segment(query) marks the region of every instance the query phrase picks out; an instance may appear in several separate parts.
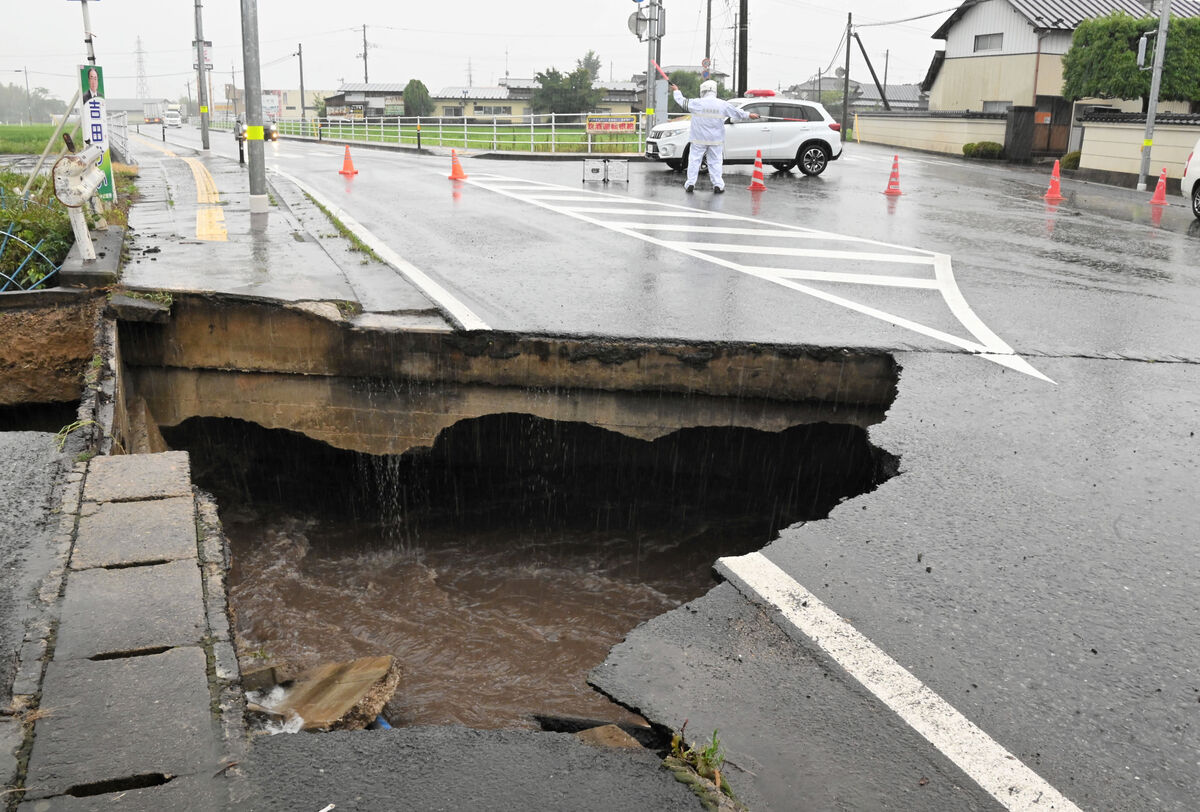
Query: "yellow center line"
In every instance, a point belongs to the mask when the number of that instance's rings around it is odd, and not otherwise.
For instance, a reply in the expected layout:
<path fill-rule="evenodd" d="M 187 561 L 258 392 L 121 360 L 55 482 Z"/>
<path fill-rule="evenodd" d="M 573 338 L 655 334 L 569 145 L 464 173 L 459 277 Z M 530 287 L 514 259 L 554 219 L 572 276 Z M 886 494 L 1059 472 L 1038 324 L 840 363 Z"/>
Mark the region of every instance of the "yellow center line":
<path fill-rule="evenodd" d="M 214 205 L 219 204 L 219 197 L 215 181 L 211 174 L 201 162 L 194 158 L 183 158 L 192 170 L 197 189 L 197 203 L 204 205 Z"/>
<path fill-rule="evenodd" d="M 202 162 L 194 158 L 182 158 L 192 171 L 197 191 L 197 202 L 201 206 L 197 209 L 195 235 L 197 239 L 207 241 L 227 241 L 228 237 L 225 225 L 223 210 L 219 206 L 219 193 L 214 179 Z M 175 158 L 180 156 L 150 140 L 141 136 L 140 141 L 168 157 Z"/>

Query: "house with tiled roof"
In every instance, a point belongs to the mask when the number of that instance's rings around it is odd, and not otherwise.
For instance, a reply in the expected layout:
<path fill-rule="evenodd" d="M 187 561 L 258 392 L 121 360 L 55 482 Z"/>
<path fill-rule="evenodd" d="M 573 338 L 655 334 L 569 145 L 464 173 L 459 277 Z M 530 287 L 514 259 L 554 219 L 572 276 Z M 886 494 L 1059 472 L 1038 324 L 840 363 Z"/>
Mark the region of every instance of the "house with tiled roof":
<path fill-rule="evenodd" d="M 967 110 L 977 112 L 1003 112 L 1012 106 L 1036 107 L 1035 151 L 1062 152 L 1066 150 L 1073 105 L 1062 97 L 1063 78 L 1062 57 L 1071 46 L 1073 32 L 1081 21 L 1122 11 L 1138 18 L 1157 14 L 1157 7 L 1137 0 L 965 0 L 936 31 L 931 38 L 945 41 L 945 47 L 936 53 L 921 88 L 929 94 L 929 108 L 936 111 Z M 1172 13 L 1177 16 L 1200 16 L 1200 0 L 1172 0 Z M 1159 110 L 1174 111 L 1173 107 L 1165 103 Z M 1132 102 L 1130 108 L 1140 110 L 1140 102 Z"/>

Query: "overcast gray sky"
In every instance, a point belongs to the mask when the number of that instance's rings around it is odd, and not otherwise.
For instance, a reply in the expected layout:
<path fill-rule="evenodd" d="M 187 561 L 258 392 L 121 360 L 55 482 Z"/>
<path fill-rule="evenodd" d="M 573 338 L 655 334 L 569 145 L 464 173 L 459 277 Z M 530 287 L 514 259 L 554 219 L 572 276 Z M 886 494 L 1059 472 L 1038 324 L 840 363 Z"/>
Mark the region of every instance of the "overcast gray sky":
<path fill-rule="evenodd" d="M 518 4 L 481 0 L 420 3 L 391 0 L 257 0 L 263 89 L 298 88 L 297 44 L 303 44 L 306 89 L 335 89 L 343 81 L 363 81 L 362 26 L 367 26 L 369 80 L 398 83 L 420 78 L 434 94 L 448 86 L 493 85 L 505 76 L 528 78 L 550 66 L 569 72 L 589 48 L 603 60 L 602 78 L 623 81 L 646 68 L 647 48 L 628 31 L 627 18 L 640 6 L 630 0 L 596 0 Z M 749 0 L 749 86 L 775 88 L 800 82 L 845 59 L 835 55 L 850 11 L 857 26 L 945 10 L 934 17 L 898 24 L 857 29 L 881 77 L 888 50 L 888 83 L 920 82 L 940 41 L 929 38 L 955 5 L 947 0 L 900 3 L 893 0 L 857 0 L 848 5 L 817 0 Z M 140 36 L 145 73 L 151 95 L 175 98 L 186 94 L 193 72 L 194 0 L 89 0 L 98 63 L 104 67 L 107 96 L 137 97 L 137 40 Z M 65 100 L 74 90 L 74 66 L 85 61 L 82 14 L 79 0 L 0 0 L 0 82 L 23 85 L 26 67 L 32 87 L 44 87 Z M 243 85 L 239 0 L 203 0 L 204 35 L 213 42 L 214 88 L 217 101 L 236 69 L 238 86 Z M 697 64 L 704 54 L 706 0 L 662 0 L 669 16 L 662 51 L 664 64 Z M 713 54 L 716 67 L 732 73 L 732 27 L 739 0 L 712 0 Z M 871 81 L 864 62 L 855 47 L 850 75 L 858 81 Z"/>

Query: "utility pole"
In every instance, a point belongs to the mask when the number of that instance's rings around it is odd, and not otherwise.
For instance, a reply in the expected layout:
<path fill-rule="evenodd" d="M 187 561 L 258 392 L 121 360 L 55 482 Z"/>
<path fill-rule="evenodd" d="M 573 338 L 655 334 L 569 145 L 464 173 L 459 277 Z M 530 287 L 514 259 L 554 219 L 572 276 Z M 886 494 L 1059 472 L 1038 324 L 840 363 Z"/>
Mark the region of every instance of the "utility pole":
<path fill-rule="evenodd" d="M 842 142 L 846 142 L 849 123 L 849 99 L 850 77 L 851 38 L 852 30 L 852 13 L 848 13 L 845 40 L 845 48 L 846 54 L 845 59 L 842 114 L 840 137 Z"/>
<path fill-rule="evenodd" d="M 738 86 L 739 61 L 738 60 L 739 55 L 738 40 L 738 16 L 736 12 L 734 15 L 734 25 L 733 58 L 732 62 L 734 74 L 733 75 L 732 87 L 737 95 L 736 90 Z"/>
<path fill-rule="evenodd" d="M 23 67 L 25 75 L 25 80 L 27 92 L 27 116 L 29 120 L 28 123 L 32 126 L 32 103 L 29 83 L 27 66 Z"/>
<path fill-rule="evenodd" d="M 705 53 L 705 58 L 711 60 L 711 36 L 712 14 L 712 0 L 707 0 L 706 9 L 706 30 Z"/>
<path fill-rule="evenodd" d="M 93 43 L 93 37 L 88 6 L 88 0 L 81 0 L 81 5 L 85 35 L 85 43 L 87 47 L 88 59 L 90 64 L 95 65 L 96 61 Z"/>
<path fill-rule="evenodd" d="M 258 22 L 257 15 L 257 0 L 241 0 L 243 60 L 245 76 L 247 136 L 250 182 L 250 215 L 265 214 L 269 211 L 269 200 L 266 187 L 264 154 L 264 130 L 263 125 Z"/>
<path fill-rule="evenodd" d="M 211 97 L 210 85 L 206 82 L 207 67 L 206 62 L 206 48 L 203 35 L 202 20 L 202 7 L 201 0 L 195 0 L 194 10 L 195 14 L 195 33 L 196 63 L 198 74 L 197 99 L 200 115 L 202 149 L 206 151 L 210 149 L 209 130 L 209 101 Z"/>
<path fill-rule="evenodd" d="M 648 24 L 646 29 L 648 44 L 648 55 L 646 79 L 646 92 L 647 130 L 665 117 L 667 104 L 664 97 L 662 110 L 658 106 L 658 95 L 656 91 L 659 79 L 659 70 L 657 66 L 661 66 L 661 40 L 665 32 L 665 13 L 661 0 L 648 0 Z"/>
<path fill-rule="evenodd" d="M 1161 76 L 1171 4 L 1171 0 L 1162 0 L 1160 17 L 1155 46 L 1155 56 L 1142 150 L 1141 163 L 1137 186 L 1137 191 L 1145 191 L 1147 187 L 1147 177 L 1150 170 L 1151 153 L 1155 128 L 1156 113 L 1161 89 Z"/>
<path fill-rule="evenodd" d="M 364 23 L 362 27 L 363 35 L 363 50 L 361 57 L 364 63 L 364 83 L 368 83 L 368 44 L 366 36 L 366 31 L 367 27 Z"/>
<path fill-rule="evenodd" d="M 738 76 L 737 95 L 741 97 L 745 96 L 748 84 L 748 0 L 740 0 L 739 13 L 739 31 Z"/>
<path fill-rule="evenodd" d="M 305 121 L 306 100 L 304 82 L 302 44 L 298 44 L 298 48 L 297 55 L 299 59 L 299 74 L 301 101 L 301 121 Z"/>

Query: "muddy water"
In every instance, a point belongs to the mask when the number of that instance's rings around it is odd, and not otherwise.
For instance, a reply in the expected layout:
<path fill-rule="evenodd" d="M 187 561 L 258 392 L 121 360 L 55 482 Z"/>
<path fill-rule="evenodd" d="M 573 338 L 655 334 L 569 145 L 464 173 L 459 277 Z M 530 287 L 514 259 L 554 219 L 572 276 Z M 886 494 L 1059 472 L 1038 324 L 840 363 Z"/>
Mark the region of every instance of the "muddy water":
<path fill-rule="evenodd" d="M 264 515 L 225 520 L 233 548 L 232 597 L 244 646 L 302 666 L 389 652 L 405 667 L 401 687 L 385 714 L 393 724 L 462 724 L 479 728 L 531 726 L 533 713 L 623 721 L 635 718 L 588 687 L 585 676 L 630 629 L 702 592 L 711 584 L 703 565 L 688 567 L 676 557 L 680 539 L 669 529 L 628 534 L 564 527 L 552 532 L 533 532 L 508 526 L 488 528 L 424 527 L 418 544 L 393 545 L 379 526 L 345 526 L 320 516 Z"/>
<path fill-rule="evenodd" d="M 225 420 L 194 420 L 164 432 L 173 447 L 189 449 L 197 482 L 217 495 L 233 554 L 231 604 L 236 612 L 240 652 L 299 666 L 391 653 L 404 668 L 400 688 L 385 714 L 393 724 L 460 724 L 481 728 L 534 726 L 533 714 L 627 721 L 635 718 L 588 687 L 585 677 L 633 627 L 709 590 L 713 560 L 761 548 L 785 525 L 822 516 L 841 499 L 869 490 L 887 476 L 894 460 L 870 446 L 863 431 L 847 426 L 806 426 L 776 434 L 742 430 L 687 430 L 649 444 L 577 424 L 557 424 L 516 414 L 464 422 L 443 434 L 433 448 L 401 457 L 377 457 L 334 450 L 296 434 Z"/>

